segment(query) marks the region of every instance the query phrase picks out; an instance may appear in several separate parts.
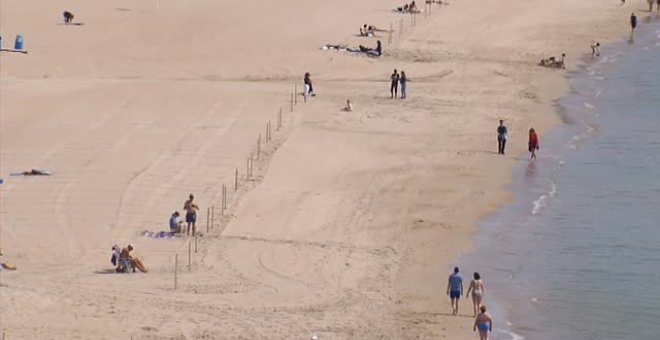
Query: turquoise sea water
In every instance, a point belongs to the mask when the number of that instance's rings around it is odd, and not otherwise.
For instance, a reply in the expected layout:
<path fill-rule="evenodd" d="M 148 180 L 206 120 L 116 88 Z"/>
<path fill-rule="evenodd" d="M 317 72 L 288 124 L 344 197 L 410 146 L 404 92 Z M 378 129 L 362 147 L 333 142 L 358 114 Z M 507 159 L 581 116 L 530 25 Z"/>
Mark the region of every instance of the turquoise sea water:
<path fill-rule="evenodd" d="M 660 17 L 641 26 L 634 39 L 603 49 L 599 58 L 585 59 L 583 67 L 571 77 L 571 92 L 557 104 L 565 123 L 550 133 L 541 132 L 541 148 L 538 162 L 529 162 L 524 156 L 520 161 L 511 190 L 516 194 L 516 200 L 482 222 L 475 252 L 458 260 L 465 269 L 480 271 L 487 286 L 487 303 L 496 317 L 495 339 L 628 339 L 633 340 L 660 339 Z"/>

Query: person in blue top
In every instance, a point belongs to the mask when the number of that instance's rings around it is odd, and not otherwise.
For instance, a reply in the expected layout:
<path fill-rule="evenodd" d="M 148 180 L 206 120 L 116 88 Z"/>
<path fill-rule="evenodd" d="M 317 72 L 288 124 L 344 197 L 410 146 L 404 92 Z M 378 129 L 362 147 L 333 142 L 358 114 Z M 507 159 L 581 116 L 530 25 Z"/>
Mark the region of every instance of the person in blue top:
<path fill-rule="evenodd" d="M 169 220 L 169 224 L 170 232 L 173 234 L 179 233 L 183 231 L 183 223 L 180 219 L 180 213 L 176 210 L 171 216 Z"/>
<path fill-rule="evenodd" d="M 462 278 L 459 272 L 459 267 L 454 267 L 454 273 L 449 276 L 447 288 L 447 293 L 450 297 L 453 311 L 452 314 L 454 315 L 458 315 L 458 311 L 459 299 L 463 293 L 463 289 Z"/>

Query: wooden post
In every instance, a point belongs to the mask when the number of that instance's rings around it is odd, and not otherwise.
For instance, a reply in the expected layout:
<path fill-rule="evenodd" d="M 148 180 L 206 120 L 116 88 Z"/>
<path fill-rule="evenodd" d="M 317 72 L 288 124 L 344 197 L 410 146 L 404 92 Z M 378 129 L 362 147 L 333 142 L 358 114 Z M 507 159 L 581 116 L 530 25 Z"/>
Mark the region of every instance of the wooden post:
<path fill-rule="evenodd" d="M 260 158 L 261 150 L 261 134 L 259 134 L 257 141 L 257 160 L 261 159 Z"/>
<path fill-rule="evenodd" d="M 270 119 L 268 122 L 268 141 L 272 141 L 272 125 Z"/>
<path fill-rule="evenodd" d="M 209 232 L 210 220 L 210 208 L 207 208 L 207 220 L 206 229 L 207 233 Z"/>
<path fill-rule="evenodd" d="M 281 106 L 279 110 L 278 119 L 277 130 L 279 130 L 281 128 L 282 124 L 282 108 Z"/>
<path fill-rule="evenodd" d="M 234 187 L 234 191 L 236 192 L 238 188 L 238 170 L 236 167 L 235 172 L 235 176 Z"/>
<path fill-rule="evenodd" d="M 393 24 L 391 22 L 390 25 L 390 29 L 388 33 L 388 45 L 391 45 L 392 43 L 393 28 Z"/>
<path fill-rule="evenodd" d="M 400 19 L 399 24 L 399 39 L 401 39 L 403 32 L 403 19 Z"/>
<path fill-rule="evenodd" d="M 410 24 L 411 30 L 414 26 L 414 13 L 411 13 L 410 16 Z"/>
<path fill-rule="evenodd" d="M 174 274 L 174 289 L 177 289 L 177 281 L 178 263 L 178 254 L 175 254 Z"/>
<path fill-rule="evenodd" d="M 250 161 L 249 166 L 250 177 L 254 176 L 253 175 L 253 166 L 254 162 L 253 160 L 253 156 L 251 153 L 250 157 Z"/>
<path fill-rule="evenodd" d="M 290 111 L 293 112 L 294 104 L 294 93 L 292 93 L 291 96 L 290 107 Z"/>
<path fill-rule="evenodd" d="M 294 85 L 294 104 L 297 105 L 297 93 L 298 93 L 297 89 L 297 85 Z"/>
<path fill-rule="evenodd" d="M 211 210 L 211 229 L 215 228 L 214 227 L 214 205 L 212 205 Z"/>
<path fill-rule="evenodd" d="M 194 252 L 197 253 L 198 251 L 198 239 L 197 235 L 195 235 L 194 239 L 195 249 L 194 247 Z"/>
<path fill-rule="evenodd" d="M 224 215 L 224 213 L 226 206 L 226 185 L 223 184 L 222 191 L 222 202 L 221 211 L 221 215 Z"/>
<path fill-rule="evenodd" d="M 249 180 L 250 178 L 250 158 L 247 158 L 246 161 L 247 162 L 246 165 L 246 180 Z"/>
<path fill-rule="evenodd" d="M 188 249 L 188 270 L 192 269 L 191 268 L 191 243 L 189 240 Z"/>

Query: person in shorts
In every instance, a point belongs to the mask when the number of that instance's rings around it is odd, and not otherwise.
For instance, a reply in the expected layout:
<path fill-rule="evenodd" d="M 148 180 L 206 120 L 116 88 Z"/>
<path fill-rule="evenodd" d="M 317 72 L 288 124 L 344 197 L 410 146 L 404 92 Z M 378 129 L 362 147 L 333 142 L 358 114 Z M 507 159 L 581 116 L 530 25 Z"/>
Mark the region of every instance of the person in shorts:
<path fill-rule="evenodd" d="M 459 300 L 463 293 L 463 289 L 462 278 L 459 272 L 459 267 L 454 267 L 454 273 L 449 276 L 447 288 L 447 293 L 450 297 L 452 306 L 452 315 L 458 315 Z"/>
<path fill-rule="evenodd" d="M 187 235 L 190 235 L 191 228 L 192 226 L 192 236 L 195 236 L 196 232 L 196 223 L 197 211 L 199 208 L 194 202 L 194 195 L 190 193 L 189 200 L 185 201 L 183 209 L 186 211 L 186 215 L 187 231 Z"/>

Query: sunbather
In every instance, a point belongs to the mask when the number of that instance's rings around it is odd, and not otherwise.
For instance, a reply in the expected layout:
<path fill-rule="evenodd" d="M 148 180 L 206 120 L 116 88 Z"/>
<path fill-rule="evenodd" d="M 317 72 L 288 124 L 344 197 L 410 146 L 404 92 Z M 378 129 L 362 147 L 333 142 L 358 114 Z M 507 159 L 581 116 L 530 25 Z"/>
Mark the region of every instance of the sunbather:
<path fill-rule="evenodd" d="M 136 268 L 145 273 L 149 270 L 145 267 L 141 259 L 130 254 L 134 249 L 131 243 L 127 247 L 122 249 L 120 256 L 120 262 L 117 268 L 117 272 L 125 272 L 129 270 L 125 265 L 124 260 L 128 260 L 133 272 L 136 272 Z"/>
<path fill-rule="evenodd" d="M 12 175 L 17 176 L 21 176 L 19 175 L 26 176 L 50 176 L 51 174 L 51 172 L 43 170 L 35 169 L 30 169 L 32 170 L 15 173 L 12 173 Z"/>
<path fill-rule="evenodd" d="M 169 220 L 169 228 L 171 233 L 174 234 L 182 232 L 184 223 L 180 219 L 180 213 L 176 210 L 171 216 Z"/>

